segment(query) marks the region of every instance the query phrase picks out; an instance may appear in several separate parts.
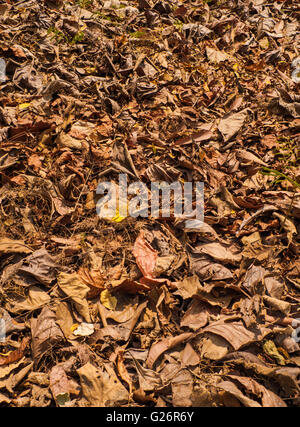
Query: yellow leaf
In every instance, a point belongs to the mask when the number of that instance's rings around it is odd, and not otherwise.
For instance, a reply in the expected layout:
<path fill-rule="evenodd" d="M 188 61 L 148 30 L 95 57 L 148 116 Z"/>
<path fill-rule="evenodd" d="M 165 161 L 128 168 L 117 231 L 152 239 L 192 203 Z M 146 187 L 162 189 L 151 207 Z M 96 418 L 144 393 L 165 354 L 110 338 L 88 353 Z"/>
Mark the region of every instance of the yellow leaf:
<path fill-rule="evenodd" d="M 203 88 L 206 92 L 209 92 L 210 90 L 206 81 L 205 83 L 204 81 Z"/>
<path fill-rule="evenodd" d="M 233 68 L 234 71 L 237 72 L 239 68 L 239 67 L 238 63 L 235 63 L 232 68 Z"/>
<path fill-rule="evenodd" d="M 79 324 L 73 324 L 70 329 L 71 329 L 71 332 L 73 332 L 78 328 Z"/>
<path fill-rule="evenodd" d="M 117 303 L 117 299 L 113 296 L 112 296 L 108 290 L 105 290 L 101 292 L 100 296 L 100 300 L 104 307 L 105 307 L 111 310 L 115 310 Z"/>
<path fill-rule="evenodd" d="M 266 354 L 277 361 L 279 365 L 285 365 L 286 363 L 285 359 L 284 358 L 279 352 L 276 346 L 272 340 L 267 340 L 263 345 L 263 349 Z"/>
<path fill-rule="evenodd" d="M 97 71 L 96 67 L 85 67 L 85 72 L 89 74 L 95 73 Z"/>
<path fill-rule="evenodd" d="M 19 110 L 23 110 L 27 108 L 32 104 L 28 103 L 21 103 L 23 104 L 19 104 Z"/>

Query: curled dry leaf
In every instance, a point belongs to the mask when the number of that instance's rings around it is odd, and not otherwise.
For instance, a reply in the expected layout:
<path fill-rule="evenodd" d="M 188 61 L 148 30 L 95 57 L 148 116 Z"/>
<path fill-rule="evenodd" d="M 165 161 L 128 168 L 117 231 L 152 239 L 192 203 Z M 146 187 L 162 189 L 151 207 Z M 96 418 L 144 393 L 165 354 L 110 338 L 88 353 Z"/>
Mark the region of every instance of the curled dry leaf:
<path fill-rule="evenodd" d="M 152 391 L 160 389 L 163 385 L 163 383 L 160 375 L 156 372 L 151 369 L 146 368 L 144 367 L 132 356 L 133 359 L 135 364 L 139 380 L 140 389 L 144 391 Z"/>
<path fill-rule="evenodd" d="M 105 289 L 104 284 L 104 280 L 102 275 L 99 270 L 89 271 L 88 269 L 84 268 L 80 268 L 78 272 L 78 276 L 81 281 L 90 288 L 90 290 L 87 294 L 87 298 L 93 298 L 99 295 L 100 295 L 101 291 Z"/>
<path fill-rule="evenodd" d="M 251 378 L 243 377 L 236 375 L 230 375 L 227 377 L 245 388 L 246 392 L 251 394 L 257 396 L 257 398 L 261 399 L 261 403 L 263 407 L 287 407 L 286 403 L 278 396 L 273 392 L 269 390 L 262 385 L 258 383 L 258 382 Z"/>
<path fill-rule="evenodd" d="M 177 374 L 175 379 L 171 382 L 172 392 L 172 402 L 174 407 L 189 407 L 193 405 L 192 399 L 193 391 L 193 378 L 191 373 L 187 370 L 183 369 Z"/>
<path fill-rule="evenodd" d="M 4 356 L 0 357 L 0 366 L 1 366 L 17 362 L 23 357 L 26 350 L 30 341 L 30 337 L 24 337 L 22 341 L 19 348 L 16 350 L 12 351 L 6 356 Z"/>
<path fill-rule="evenodd" d="M 200 358 L 196 351 L 193 348 L 190 343 L 187 343 L 184 349 L 181 353 L 181 364 L 184 366 L 195 366 L 199 364 L 200 362 Z"/>
<path fill-rule="evenodd" d="M 262 405 L 252 399 L 249 398 L 245 395 L 240 390 L 233 382 L 229 381 L 221 381 L 221 382 L 217 384 L 217 387 L 222 390 L 237 398 L 244 406 L 249 407 L 261 407 Z"/>
<path fill-rule="evenodd" d="M 145 232 L 141 231 L 134 244 L 133 251 L 133 255 L 135 256 L 137 264 L 142 273 L 144 277 L 149 278 L 154 278 L 154 272 L 156 264 L 157 255 L 157 251 L 154 250 L 146 240 L 143 233 Z"/>
<path fill-rule="evenodd" d="M 152 345 L 150 349 L 146 364 L 148 368 L 152 369 L 153 366 L 157 359 L 166 351 L 176 346 L 181 343 L 186 341 L 192 337 L 194 333 L 184 333 L 174 337 L 166 338 L 159 342 Z"/>
<path fill-rule="evenodd" d="M 207 304 L 203 302 L 196 299 L 193 299 L 181 319 L 180 325 L 181 327 L 185 326 L 195 331 L 205 326 L 208 322 L 209 316 L 213 309 Z"/>
<path fill-rule="evenodd" d="M 209 243 L 207 244 L 199 245 L 193 250 L 193 254 L 201 255 L 202 254 L 207 255 L 219 262 L 226 264 L 237 264 L 241 261 L 242 257 L 240 253 L 234 253 L 237 251 L 231 251 L 230 248 L 227 248 L 223 245 L 219 243 Z"/>
<path fill-rule="evenodd" d="M 190 261 L 191 268 L 191 272 L 197 274 L 200 280 L 206 281 L 211 280 L 219 281 L 224 280 L 233 279 L 233 275 L 231 271 L 226 267 L 221 264 L 212 261 L 210 257 L 208 256 L 195 253 L 191 253 L 189 257 Z"/>
<path fill-rule="evenodd" d="M 234 349 L 237 350 L 244 346 L 257 341 L 261 341 L 266 335 L 270 333 L 270 330 L 264 327 L 258 326 L 252 330 L 248 329 L 244 326 L 242 322 L 231 322 L 225 323 L 219 322 L 215 322 L 204 328 L 201 332 L 209 332 L 217 335 L 225 339 L 229 342 Z"/>

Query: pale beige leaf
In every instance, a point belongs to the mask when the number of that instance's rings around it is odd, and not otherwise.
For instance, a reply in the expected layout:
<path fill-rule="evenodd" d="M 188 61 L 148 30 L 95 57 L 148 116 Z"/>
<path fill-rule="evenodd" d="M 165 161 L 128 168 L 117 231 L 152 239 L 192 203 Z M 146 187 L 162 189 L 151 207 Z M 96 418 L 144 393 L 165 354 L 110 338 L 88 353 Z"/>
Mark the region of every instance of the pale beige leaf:
<path fill-rule="evenodd" d="M 76 308 L 78 312 L 88 324 L 91 320 L 90 317 L 88 303 L 86 297 L 90 289 L 89 287 L 82 282 L 79 278 L 77 273 L 69 274 L 65 273 L 61 273 L 58 277 L 58 284 L 61 290 L 73 301 Z"/>
<path fill-rule="evenodd" d="M 236 135 L 243 125 L 247 117 L 248 113 L 248 109 L 245 109 L 241 111 L 236 113 L 230 113 L 224 116 L 221 120 L 218 126 L 218 130 L 220 131 L 223 136 L 225 142 L 229 141 L 234 135 Z"/>

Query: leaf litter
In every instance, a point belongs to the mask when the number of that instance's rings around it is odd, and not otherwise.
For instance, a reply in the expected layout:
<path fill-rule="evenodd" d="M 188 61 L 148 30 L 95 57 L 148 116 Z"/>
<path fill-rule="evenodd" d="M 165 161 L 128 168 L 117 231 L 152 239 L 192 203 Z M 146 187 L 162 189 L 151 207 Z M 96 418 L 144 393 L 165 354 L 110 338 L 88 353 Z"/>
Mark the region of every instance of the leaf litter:
<path fill-rule="evenodd" d="M 299 55 L 300 48 L 298 3 L 294 0 L 279 1 L 155 0 L 109 0 L 39 1 L 1 3 L 0 101 L 0 406 L 29 407 L 62 406 L 168 406 L 277 406 L 300 406 L 299 290 L 300 176 L 299 172 L 300 116 Z M 125 204 L 112 220 L 97 217 L 97 184 L 104 180 L 112 182 L 119 192 L 118 174 L 126 174 L 129 184 L 141 179 L 149 188 L 152 181 L 204 181 L 205 221 L 201 227 L 186 229 L 182 218 L 124 217 Z"/>

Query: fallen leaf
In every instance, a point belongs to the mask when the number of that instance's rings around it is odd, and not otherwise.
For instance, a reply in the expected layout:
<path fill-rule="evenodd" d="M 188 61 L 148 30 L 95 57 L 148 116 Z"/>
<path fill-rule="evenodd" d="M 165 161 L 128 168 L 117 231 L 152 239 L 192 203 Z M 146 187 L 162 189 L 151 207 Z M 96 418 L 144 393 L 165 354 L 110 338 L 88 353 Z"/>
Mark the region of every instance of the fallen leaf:
<path fill-rule="evenodd" d="M 90 317 L 88 305 L 86 298 L 89 291 L 89 287 L 82 282 L 79 278 L 77 273 L 70 274 L 66 273 L 61 273 L 58 277 L 58 285 L 63 292 L 73 301 L 78 312 L 83 318 L 87 323 L 90 323 Z"/>
<path fill-rule="evenodd" d="M 218 126 L 218 129 L 221 133 L 223 137 L 225 142 L 229 141 L 234 135 L 236 135 L 243 125 L 248 115 L 248 109 L 245 109 L 241 111 L 236 113 L 230 113 L 224 116 L 221 120 Z"/>

